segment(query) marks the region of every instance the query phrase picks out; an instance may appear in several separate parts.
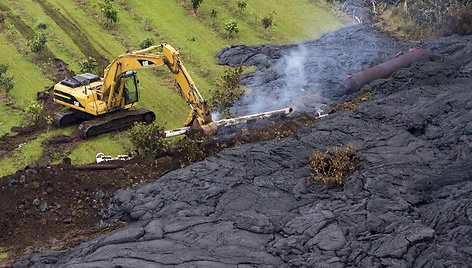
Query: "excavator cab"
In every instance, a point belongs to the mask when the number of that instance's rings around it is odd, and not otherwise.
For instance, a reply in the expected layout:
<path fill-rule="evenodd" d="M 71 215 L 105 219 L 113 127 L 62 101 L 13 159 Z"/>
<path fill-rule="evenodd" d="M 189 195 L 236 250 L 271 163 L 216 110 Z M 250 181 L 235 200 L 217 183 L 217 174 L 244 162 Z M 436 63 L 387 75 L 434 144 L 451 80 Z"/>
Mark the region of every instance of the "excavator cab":
<path fill-rule="evenodd" d="M 125 105 L 131 104 L 136 102 L 139 100 L 139 96 L 138 85 L 139 81 L 137 78 L 137 73 L 134 71 L 130 71 L 125 74 L 125 81 L 125 82 L 123 94 L 124 97 Z M 128 76 L 126 76 L 129 73 L 133 73 Z"/>
<path fill-rule="evenodd" d="M 122 79 L 119 79 L 116 84 L 115 89 L 114 91 L 116 95 L 118 95 L 120 91 L 122 81 L 124 81 L 123 96 L 125 106 L 138 102 L 139 98 L 139 94 L 138 85 L 139 81 L 137 78 L 137 72 L 135 71 L 127 71 L 127 72 L 123 74 Z"/>

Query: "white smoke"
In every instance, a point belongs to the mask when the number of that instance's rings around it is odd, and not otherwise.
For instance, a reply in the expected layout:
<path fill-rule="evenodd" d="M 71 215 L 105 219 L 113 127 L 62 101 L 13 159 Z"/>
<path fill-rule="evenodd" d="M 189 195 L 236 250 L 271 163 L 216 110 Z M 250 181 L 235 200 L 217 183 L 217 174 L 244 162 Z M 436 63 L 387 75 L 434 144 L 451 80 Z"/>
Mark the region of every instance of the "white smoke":
<path fill-rule="evenodd" d="M 320 96 L 320 92 L 316 87 L 318 83 L 310 83 L 308 79 L 308 75 L 314 76 L 314 73 L 308 73 L 306 61 L 309 53 L 305 45 L 301 44 L 276 62 L 273 69 L 277 73 L 267 76 L 267 75 L 256 77 L 251 80 L 250 84 L 246 85 L 247 93 L 236 107 L 238 114 L 250 114 L 291 107 L 296 111 L 303 112 L 320 112 L 326 101 Z M 310 77 L 311 82 L 314 77 Z"/>

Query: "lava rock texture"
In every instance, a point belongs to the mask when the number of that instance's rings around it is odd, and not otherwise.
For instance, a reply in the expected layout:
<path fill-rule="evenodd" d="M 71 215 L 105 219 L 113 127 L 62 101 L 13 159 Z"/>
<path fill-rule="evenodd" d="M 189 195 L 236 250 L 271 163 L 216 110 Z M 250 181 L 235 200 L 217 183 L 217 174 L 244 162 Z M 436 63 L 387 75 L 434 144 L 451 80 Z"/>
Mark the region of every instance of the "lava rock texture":
<path fill-rule="evenodd" d="M 181 267 L 461 267 L 470 267 L 472 253 L 472 37 L 456 37 L 420 44 L 434 53 L 434 61 L 417 63 L 396 73 L 388 79 L 377 80 L 361 89 L 358 94 L 368 91 L 373 93 L 371 100 L 362 104 L 355 110 L 334 113 L 303 129 L 296 135 L 280 140 L 231 148 L 194 165 L 166 174 L 154 182 L 118 192 L 108 212 L 108 221 L 121 219 L 130 222 L 127 226 L 69 250 L 28 256 L 13 267 L 154 267 L 158 266 Z M 339 56 L 324 61 L 337 62 L 338 67 L 355 72 L 366 65 L 378 63 L 385 51 L 392 52 L 403 46 L 391 40 L 374 44 L 376 35 L 366 38 L 364 26 L 338 32 L 339 42 L 330 34 L 319 41 L 327 58 L 333 50 Z M 356 155 L 362 160 L 359 170 L 345 179 L 343 186 L 330 186 L 312 181 L 309 160 L 313 151 L 353 143 Z M 258 70 L 245 78 L 247 83 L 260 83 L 250 78 L 268 72 L 267 88 L 278 85 L 277 72 L 270 72 L 273 60 L 294 47 L 238 47 L 240 58 L 258 65 Z M 318 70 L 333 73 L 322 78 L 335 86 L 345 73 L 333 65 L 332 70 Z M 343 40 L 350 40 L 350 47 L 343 47 Z M 308 62 L 308 67 L 318 66 L 319 62 Z M 378 55 L 369 61 L 365 55 Z"/>

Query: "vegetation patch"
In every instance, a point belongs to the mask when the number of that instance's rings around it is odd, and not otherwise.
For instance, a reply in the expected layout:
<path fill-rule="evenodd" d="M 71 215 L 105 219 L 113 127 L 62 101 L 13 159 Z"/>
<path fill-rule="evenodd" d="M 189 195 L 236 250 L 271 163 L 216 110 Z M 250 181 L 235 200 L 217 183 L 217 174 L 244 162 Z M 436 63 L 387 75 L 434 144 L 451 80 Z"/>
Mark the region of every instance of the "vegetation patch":
<path fill-rule="evenodd" d="M 354 153 L 354 147 L 351 145 L 347 145 L 340 147 L 336 147 L 333 149 L 325 149 L 324 151 L 316 150 L 312 155 L 310 159 L 310 165 L 312 173 L 312 179 L 326 184 L 342 185 L 345 178 L 350 175 L 355 171 L 356 171 L 360 162 L 359 158 Z"/>
<path fill-rule="evenodd" d="M 213 111 L 221 114 L 225 118 L 233 116 L 231 109 L 238 100 L 243 96 L 245 92 L 245 88 L 240 84 L 241 75 L 244 69 L 241 66 L 233 69 L 226 69 L 224 74 L 221 78 L 221 85 L 217 88 L 211 92 L 210 105 Z"/>
<path fill-rule="evenodd" d="M 440 36 L 447 36 L 455 33 L 460 34 L 472 34 L 472 4 L 470 1 L 448 0 L 404 1 L 396 1 L 396 4 L 392 5 L 387 1 L 378 1 L 377 5 L 372 5 L 375 7 L 374 11 L 378 16 L 376 25 L 380 28 L 392 32 L 402 38 L 410 40 L 418 40 L 431 39 Z"/>

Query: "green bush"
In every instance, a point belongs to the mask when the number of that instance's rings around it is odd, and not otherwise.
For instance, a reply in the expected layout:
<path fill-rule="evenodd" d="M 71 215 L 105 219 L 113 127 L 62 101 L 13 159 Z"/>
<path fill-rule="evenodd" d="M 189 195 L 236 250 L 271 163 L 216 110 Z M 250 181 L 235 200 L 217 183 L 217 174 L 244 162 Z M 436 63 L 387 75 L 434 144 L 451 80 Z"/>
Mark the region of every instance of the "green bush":
<path fill-rule="evenodd" d="M 155 44 L 153 39 L 151 38 L 147 38 L 141 42 L 139 46 L 142 50 L 143 49 L 147 48 Z"/>
<path fill-rule="evenodd" d="M 239 68 L 225 70 L 225 74 L 221 78 L 221 86 L 216 89 L 211 91 L 211 97 L 209 101 L 212 110 L 221 113 L 223 117 L 232 117 L 231 109 L 237 101 L 241 99 L 245 92 L 245 88 L 240 84 L 241 75 L 243 71 L 243 67 L 237 67 Z"/>
<path fill-rule="evenodd" d="M 79 64 L 81 74 L 82 73 L 89 73 L 96 74 L 98 73 L 97 62 L 94 58 L 90 57 L 87 59 L 82 60 Z"/>
<path fill-rule="evenodd" d="M 32 126 L 42 127 L 43 126 L 52 124 L 52 117 L 46 113 L 45 109 L 43 104 L 35 101 L 33 101 L 26 107 L 24 117 L 25 120 L 27 125 Z"/>
<path fill-rule="evenodd" d="M 0 89 L 2 89 L 6 94 L 8 96 L 11 90 L 14 86 L 14 80 L 13 76 L 7 74 L 7 73 L 9 66 L 6 64 L 0 64 Z"/>
<path fill-rule="evenodd" d="M 239 32 L 239 28 L 237 22 L 234 20 L 230 20 L 224 24 L 224 29 L 229 37 L 231 37 L 235 34 Z"/>
<path fill-rule="evenodd" d="M 113 6 L 113 1 L 115 0 L 104 0 L 104 2 L 100 4 L 100 9 L 102 13 L 110 24 L 117 23 L 118 19 L 118 12 Z"/>
<path fill-rule="evenodd" d="M 195 13 L 199 7 L 203 1 L 204 0 L 192 0 L 192 8 L 194 9 Z"/>
<path fill-rule="evenodd" d="M 272 12 L 272 13 L 262 18 L 261 22 L 264 28 L 266 29 L 274 25 L 273 22 L 273 18 L 276 13 L 274 12 Z"/>
<path fill-rule="evenodd" d="M 41 33 L 36 34 L 33 38 L 28 41 L 28 46 L 32 52 L 37 53 L 44 49 L 47 40 L 45 34 L 41 32 Z"/>
<path fill-rule="evenodd" d="M 130 129 L 129 134 L 130 139 L 134 147 L 141 153 L 147 156 L 158 156 L 161 152 L 164 149 L 168 146 L 168 142 L 165 138 L 164 128 L 159 125 L 155 122 L 149 124 L 141 123 L 137 123 Z"/>

